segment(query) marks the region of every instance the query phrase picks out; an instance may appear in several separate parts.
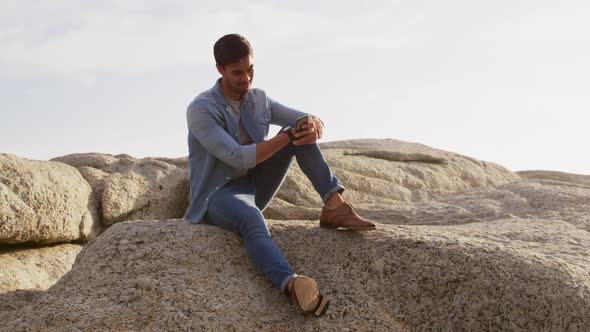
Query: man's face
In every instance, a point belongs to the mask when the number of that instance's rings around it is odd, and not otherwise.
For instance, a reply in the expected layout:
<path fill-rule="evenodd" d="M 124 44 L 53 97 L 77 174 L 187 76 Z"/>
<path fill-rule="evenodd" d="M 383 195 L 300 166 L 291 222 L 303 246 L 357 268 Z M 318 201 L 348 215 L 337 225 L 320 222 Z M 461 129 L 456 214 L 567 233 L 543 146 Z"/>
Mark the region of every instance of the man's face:
<path fill-rule="evenodd" d="M 221 66 L 217 65 L 218 72 L 222 75 L 222 80 L 225 88 L 235 94 L 242 96 L 250 90 L 254 74 L 253 57 L 250 55 L 243 58 L 238 62 L 229 64 L 222 68 Z"/>

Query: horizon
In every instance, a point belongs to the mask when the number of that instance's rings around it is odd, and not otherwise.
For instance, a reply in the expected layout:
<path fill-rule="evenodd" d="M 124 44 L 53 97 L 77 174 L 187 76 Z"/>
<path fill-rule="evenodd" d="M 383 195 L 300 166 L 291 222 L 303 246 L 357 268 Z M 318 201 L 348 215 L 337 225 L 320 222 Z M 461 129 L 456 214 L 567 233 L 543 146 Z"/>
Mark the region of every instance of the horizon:
<path fill-rule="evenodd" d="M 166 2 L 107 1 L 89 4 L 66 0 L 54 5 L 30 1 L 7 1 L 0 3 L 0 43 L 4 46 L 0 56 L 0 153 L 11 153 L 23 158 L 44 160 L 75 153 L 129 154 L 135 157 L 187 157 L 185 108 L 197 94 L 212 87 L 218 77 L 212 51 L 214 42 L 226 33 L 241 33 L 253 45 L 255 72 L 253 87 L 265 90 L 270 97 L 286 105 L 319 116 L 326 125 L 323 142 L 364 138 L 386 138 L 422 144 L 504 166 L 512 171 L 547 170 L 590 175 L 590 155 L 582 152 L 590 138 L 587 126 L 590 121 L 590 4 L 579 0 L 559 2 L 523 0 L 476 4 L 465 0 L 402 2 L 371 1 L 361 4 L 350 1 L 316 3 L 309 1 L 282 4 L 270 1 L 220 1 L 205 8 L 184 0 Z M 271 127 L 269 137 L 276 133 L 279 127 Z"/>

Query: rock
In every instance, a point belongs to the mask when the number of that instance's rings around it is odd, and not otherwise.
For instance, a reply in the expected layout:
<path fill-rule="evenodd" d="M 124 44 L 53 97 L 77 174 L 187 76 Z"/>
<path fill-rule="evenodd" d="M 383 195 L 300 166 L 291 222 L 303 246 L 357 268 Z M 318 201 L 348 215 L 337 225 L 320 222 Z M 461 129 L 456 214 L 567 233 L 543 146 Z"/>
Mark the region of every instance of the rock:
<path fill-rule="evenodd" d="M 321 319 L 299 316 L 288 299 L 272 286 L 251 264 L 237 235 L 212 226 L 191 224 L 181 220 L 119 222 L 87 245 L 78 256 L 72 270 L 52 287 L 3 323 L 0 331 L 61 329 L 66 330 L 270 330 L 274 331 L 343 330 L 505 330 L 517 328 L 527 330 L 583 330 L 590 322 L 590 264 L 577 264 L 541 252 L 538 247 L 550 241 L 556 246 L 570 239 L 575 227 L 563 221 L 558 227 L 568 230 L 565 237 L 538 238 L 538 231 L 545 229 L 548 237 L 557 230 L 541 220 L 513 218 L 479 223 L 431 226 L 403 225 L 379 225 L 376 231 L 363 234 L 322 229 L 315 222 L 295 221 L 269 221 L 270 232 L 297 273 L 313 276 L 331 301 L 329 312 Z M 577 233 L 580 246 L 588 246 L 590 239 L 588 233 Z M 543 224 L 529 232 L 534 222 Z M 513 239 L 504 242 L 502 236 Z"/>
<path fill-rule="evenodd" d="M 462 155 L 435 149 L 419 144 L 387 139 L 359 139 L 325 143 L 320 145 L 330 167 L 346 188 L 345 198 L 357 206 L 379 204 L 386 205 L 404 202 L 421 202 L 439 199 L 450 194 L 476 188 L 493 188 L 500 185 L 521 180 L 518 176 L 503 167 L 492 163 L 479 161 Z M 321 199 L 296 163 L 276 196 L 291 205 L 313 208 L 321 207 Z M 278 210 L 277 202 L 273 201 L 270 206 L 270 210 Z M 291 215 L 286 215 L 284 219 L 290 219 Z"/>
<path fill-rule="evenodd" d="M 487 221 L 513 217 L 563 220 L 576 224 L 583 224 L 584 228 L 590 229 L 590 220 L 587 212 L 590 208 L 590 187 L 586 188 L 561 182 L 561 185 L 551 184 L 542 184 L 535 182 L 522 181 L 498 186 L 497 188 L 475 189 L 449 195 L 439 200 L 420 202 L 400 202 L 388 205 L 384 204 L 370 204 L 360 205 L 360 210 L 383 223 L 408 224 L 426 224 L 430 225 L 453 224 Z"/>
<path fill-rule="evenodd" d="M 583 175 L 554 171 L 532 170 L 528 170 L 524 171 L 515 172 L 524 179 L 532 180 L 536 180 L 547 184 L 555 183 L 564 185 L 574 185 L 586 187 L 590 187 L 590 175 Z"/>
<path fill-rule="evenodd" d="M 40 247 L 38 246 L 19 246 L 5 247 L 0 249 L 0 266 L 2 266 L 0 273 L 0 295 L 10 291 L 21 290 L 46 290 L 61 278 L 71 267 L 74 262 L 76 256 L 82 248 L 82 245 L 76 244 L 59 244 Z"/>
<path fill-rule="evenodd" d="M 90 167 L 84 166 L 78 168 L 79 172 L 90 185 L 92 189 L 92 196 L 91 205 L 93 213 L 94 211 L 93 217 L 95 220 L 99 220 L 101 226 L 105 224 L 103 216 L 102 203 L 101 205 L 103 190 L 104 192 L 104 181 L 109 175 L 109 174 L 98 169 Z M 101 233 L 104 227 L 96 228 Z"/>
<path fill-rule="evenodd" d="M 0 154 L 0 244 L 9 244 L 30 242 L 41 243 L 51 243 L 84 240 L 94 237 L 99 226 L 98 220 L 93 217 L 94 212 L 92 205 L 91 188 L 75 168 L 58 162 L 26 160 L 10 154 Z"/>
<path fill-rule="evenodd" d="M 418 144 L 386 139 L 371 140 L 366 139 L 325 143 L 321 145 L 330 166 L 346 187 L 346 199 L 358 206 L 381 204 L 386 205 L 404 202 L 421 202 L 438 199 L 450 194 L 476 188 L 492 188 L 503 184 L 520 180 L 518 176 L 500 166 Z M 186 158 L 145 158 L 140 160 L 124 154 L 115 156 L 92 154 L 78 154 L 61 157 L 57 160 L 74 164 L 91 184 L 96 196 L 100 195 L 103 224 L 109 225 L 121 221 L 135 219 L 154 219 L 177 218 L 183 216 L 188 204 L 189 185 L 188 180 L 188 163 Z M 322 205 L 321 199 L 297 165 L 295 165 L 275 198 L 264 212 L 267 217 L 279 219 L 317 219 Z M 89 166 L 94 166 L 102 175 L 90 174 Z M 160 185 L 165 188 L 163 193 Z"/>
<path fill-rule="evenodd" d="M 381 223 L 427 227 L 436 227 L 447 226 L 464 236 L 487 240 L 502 245 L 507 245 L 518 250 L 526 250 L 535 254 L 566 262 L 571 266 L 590 271 L 590 258 L 587 254 L 590 243 L 589 237 L 590 225 L 590 188 L 581 187 L 575 183 L 562 182 L 549 184 L 542 184 L 535 182 L 523 181 L 486 189 L 475 189 L 449 195 L 439 200 L 420 202 L 404 202 L 388 205 L 362 205 L 359 209 L 363 216 Z"/>
<path fill-rule="evenodd" d="M 70 270 L 76 256 L 82 249 L 82 245 L 74 244 L 60 244 L 56 245 L 41 246 L 23 245 L 0 248 L 0 299 L 0 323 L 18 315 L 18 311 L 31 302 L 40 294 L 58 281 L 66 272 Z"/>
<path fill-rule="evenodd" d="M 91 186 L 96 197 L 96 199 L 100 199 L 104 190 L 104 181 L 110 174 L 95 168 L 84 166 L 78 168 L 80 173 L 84 178 Z"/>
<path fill-rule="evenodd" d="M 42 291 L 36 290 L 17 290 L 13 291 L 9 291 L 5 293 L 0 293 L 0 321 L 4 322 L 18 314 L 18 310 L 19 310 L 34 300 L 38 295 L 42 294 Z"/>
<path fill-rule="evenodd" d="M 145 177 L 133 172 L 128 172 L 124 173 L 116 173 L 109 177 L 102 195 L 102 207 L 105 223 L 110 225 L 118 220 L 128 219 L 127 215 L 134 211 L 138 211 L 147 205 L 149 201 L 148 192 L 148 185 Z"/>
<path fill-rule="evenodd" d="M 170 164 L 174 165 L 180 168 L 188 169 L 189 165 L 188 158 L 184 157 L 174 158 L 169 158 L 159 157 L 157 158 L 152 158 L 155 160 L 161 161 Z"/>
<path fill-rule="evenodd" d="M 59 161 L 71 163 L 76 166 L 92 187 L 94 195 L 98 201 L 101 220 L 107 226 L 120 221 L 139 219 L 157 219 L 182 217 L 188 206 L 189 184 L 187 158 L 150 158 L 138 159 L 126 154 L 120 154 L 115 156 L 96 154 L 77 154 L 60 157 Z"/>
<path fill-rule="evenodd" d="M 361 234 L 317 228 L 322 202 L 297 166 L 291 171 L 277 197 L 264 212 L 274 239 L 297 272 L 315 277 L 332 303 L 327 315 L 319 320 L 298 315 L 289 301 L 253 268 L 237 236 L 215 227 L 168 219 L 181 217 L 186 208 L 188 191 L 188 167 L 186 158 L 135 158 L 129 155 L 78 154 L 57 158 L 75 166 L 92 188 L 92 194 L 85 192 L 87 213 L 77 225 L 86 234 L 99 219 L 111 227 L 81 250 L 71 271 L 48 289 L 71 265 L 72 254 L 47 253 L 47 260 L 35 256 L 29 247 L 4 248 L 0 255 L 0 311 L 1 331 L 28 330 L 284 330 L 584 330 L 590 322 L 590 213 L 590 176 L 544 171 L 524 171 L 514 174 L 500 166 L 418 144 L 389 140 L 351 140 L 321 144 L 325 157 L 347 189 L 345 196 L 364 216 L 379 222 L 377 231 Z M 49 197 L 46 202 L 64 202 L 69 190 L 54 192 L 52 184 L 73 169 L 58 163 L 26 161 L 4 154 L 0 160 L 0 220 L 35 219 L 39 215 L 30 197 L 38 191 Z M 13 231 L 21 224 L 0 223 L 0 229 Z M 19 191 L 16 180 L 24 182 L 34 179 L 38 187 L 29 184 Z M 63 187 L 79 188 L 76 184 L 69 183 Z"/>
<path fill-rule="evenodd" d="M 74 167 L 78 168 L 84 166 L 100 169 L 114 163 L 120 161 L 116 157 L 107 154 L 93 153 L 79 153 L 77 154 L 72 154 L 51 159 L 51 161 L 55 161 L 67 164 Z"/>
<path fill-rule="evenodd" d="M 292 220 L 318 220 L 321 212 L 321 206 L 314 207 L 309 207 L 297 206 L 287 202 L 279 198 L 275 197 L 263 212 L 264 217 L 269 219 Z"/>
<path fill-rule="evenodd" d="M 376 260 L 370 265 L 371 269 L 374 273 L 381 274 L 383 273 L 385 268 L 385 264 L 383 260 Z"/>
<path fill-rule="evenodd" d="M 105 224 L 111 224 L 121 221 L 139 219 L 181 218 L 188 207 L 188 194 L 189 190 L 188 169 L 180 168 L 175 165 L 149 158 L 128 164 L 125 170 L 119 169 L 120 173 L 113 174 L 104 180 L 104 190 L 102 196 L 102 208 Z"/>

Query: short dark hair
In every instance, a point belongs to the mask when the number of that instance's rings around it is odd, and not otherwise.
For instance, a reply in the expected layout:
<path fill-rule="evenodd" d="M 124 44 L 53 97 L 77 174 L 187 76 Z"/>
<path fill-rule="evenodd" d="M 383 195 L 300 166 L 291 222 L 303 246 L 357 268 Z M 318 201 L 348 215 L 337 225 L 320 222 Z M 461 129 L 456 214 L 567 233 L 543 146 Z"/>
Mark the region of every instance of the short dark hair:
<path fill-rule="evenodd" d="M 216 63 L 222 67 L 222 68 L 229 64 L 239 62 L 241 59 L 253 54 L 252 47 L 246 38 L 238 34 L 229 34 L 220 38 L 214 45 L 214 55 Z"/>

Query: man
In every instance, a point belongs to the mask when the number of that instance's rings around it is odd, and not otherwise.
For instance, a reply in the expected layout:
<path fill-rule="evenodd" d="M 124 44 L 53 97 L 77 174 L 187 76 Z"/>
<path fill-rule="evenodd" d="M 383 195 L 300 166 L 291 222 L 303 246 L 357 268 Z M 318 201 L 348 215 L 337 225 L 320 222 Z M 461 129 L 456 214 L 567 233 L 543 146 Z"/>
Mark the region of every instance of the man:
<path fill-rule="evenodd" d="M 263 90 L 251 88 L 254 73 L 253 52 L 250 43 L 241 35 L 232 34 L 221 37 L 213 46 L 217 70 L 221 76 L 213 87 L 197 96 L 188 107 L 187 112 L 190 178 L 190 204 L 184 219 L 196 224 L 201 220 L 239 234 L 253 263 L 279 288 L 291 297 L 298 310 L 320 316 L 326 312 L 329 301 L 320 294 L 317 283 L 311 278 L 297 275 L 291 268 L 271 237 L 265 219 L 261 213 L 278 191 L 295 157 L 302 170 L 311 182 L 325 204 L 320 215 L 320 226 L 328 228 L 342 228 L 354 231 L 366 231 L 375 229 L 375 225 L 359 216 L 351 205 L 345 202 L 341 195 L 344 188 L 330 170 L 316 142 L 323 136 L 323 122 L 314 116 L 298 133 L 292 127 L 297 119 L 306 114 L 287 107 L 269 98 Z M 282 126 L 282 130 L 273 138 L 266 140 L 270 124 Z"/>

